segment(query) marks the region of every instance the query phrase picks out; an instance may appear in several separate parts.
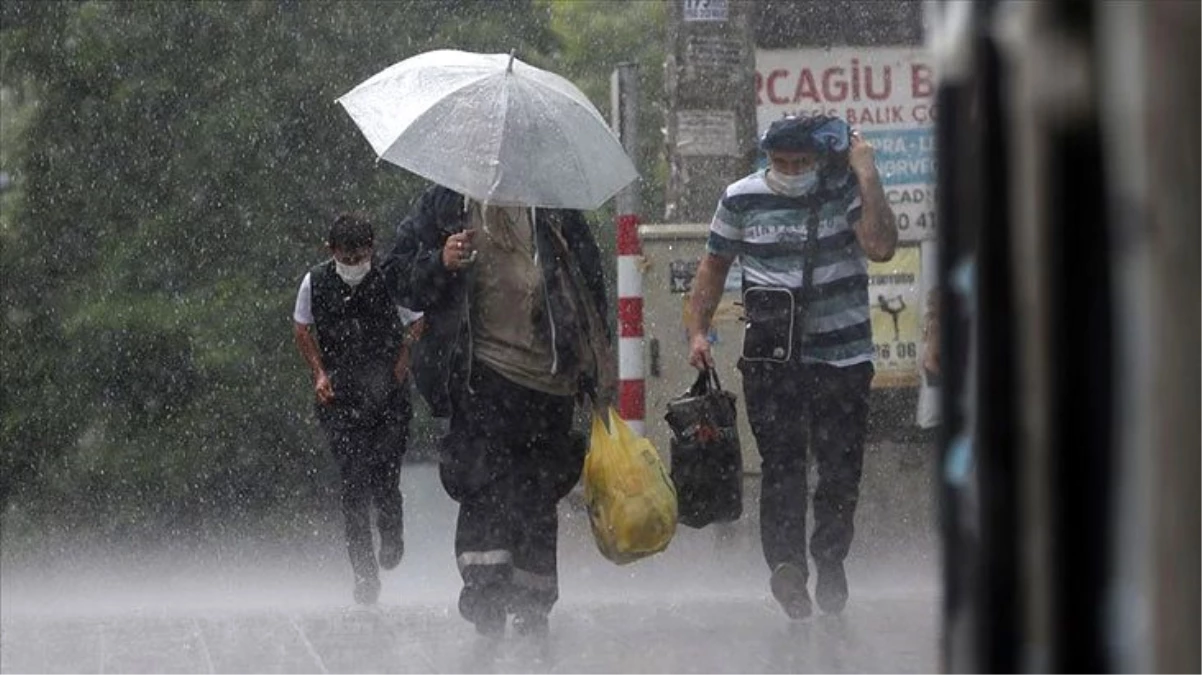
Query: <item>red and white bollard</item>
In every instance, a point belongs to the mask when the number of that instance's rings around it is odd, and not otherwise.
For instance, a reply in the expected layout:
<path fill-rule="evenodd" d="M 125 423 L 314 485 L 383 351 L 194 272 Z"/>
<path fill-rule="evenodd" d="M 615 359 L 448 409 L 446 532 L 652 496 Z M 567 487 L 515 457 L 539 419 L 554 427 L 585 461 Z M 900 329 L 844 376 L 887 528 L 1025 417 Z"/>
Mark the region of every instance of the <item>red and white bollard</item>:
<path fill-rule="evenodd" d="M 637 180 L 616 194 L 617 281 L 618 353 L 618 413 L 633 431 L 641 436 L 645 434 L 645 394 L 643 344 L 644 331 L 643 308 L 642 251 L 638 232 L 639 184 Z M 637 154 L 638 71 L 634 63 L 622 63 L 613 71 L 611 80 L 612 112 L 611 122 L 626 152 L 633 160 Z"/>
<path fill-rule="evenodd" d="M 632 430 L 644 436 L 645 406 L 645 393 L 643 347 L 644 328 L 643 313 L 643 283 L 641 265 L 642 250 L 638 232 L 638 217 L 634 214 L 618 214 L 617 219 L 617 253 L 618 257 L 617 280 L 618 302 L 617 306 L 618 326 L 618 361 L 619 377 L 618 410 L 620 416 Z"/>

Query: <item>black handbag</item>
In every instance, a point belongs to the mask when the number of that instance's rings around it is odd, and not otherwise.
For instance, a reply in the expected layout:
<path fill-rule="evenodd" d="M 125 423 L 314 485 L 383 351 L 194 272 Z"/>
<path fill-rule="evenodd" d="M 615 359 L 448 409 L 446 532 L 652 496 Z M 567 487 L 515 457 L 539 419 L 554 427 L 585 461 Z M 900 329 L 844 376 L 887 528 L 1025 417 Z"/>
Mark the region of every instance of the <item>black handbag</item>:
<path fill-rule="evenodd" d="M 680 523 L 693 528 L 701 528 L 714 522 L 731 522 L 741 517 L 743 504 L 742 484 L 743 480 L 742 455 L 737 426 L 736 395 L 721 388 L 716 372 L 711 368 L 700 373 L 695 383 L 685 394 L 669 402 L 665 418 L 673 433 L 670 443 L 671 478 L 676 487 Z"/>

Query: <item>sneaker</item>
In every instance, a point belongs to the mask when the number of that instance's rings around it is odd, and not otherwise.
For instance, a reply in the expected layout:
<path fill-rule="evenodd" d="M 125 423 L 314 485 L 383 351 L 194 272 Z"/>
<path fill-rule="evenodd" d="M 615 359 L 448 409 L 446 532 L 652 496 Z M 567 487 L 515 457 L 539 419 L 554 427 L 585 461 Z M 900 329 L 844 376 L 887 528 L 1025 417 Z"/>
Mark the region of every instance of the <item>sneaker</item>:
<path fill-rule="evenodd" d="M 818 605 L 825 613 L 837 613 L 843 611 L 848 598 L 848 586 L 843 564 L 837 563 L 819 565 L 815 594 Z"/>
<path fill-rule="evenodd" d="M 354 593 L 355 602 L 362 605 L 371 605 L 376 603 L 381 589 L 379 578 L 357 576 L 355 580 Z"/>
<path fill-rule="evenodd" d="M 790 563 L 781 563 L 773 571 L 770 580 L 770 587 L 773 595 L 790 619 L 797 620 L 808 618 L 812 613 L 812 603 L 806 586 L 807 580 L 806 572 L 797 565 Z"/>
<path fill-rule="evenodd" d="M 386 537 L 382 536 L 378 557 L 379 566 L 385 570 L 391 570 L 397 567 L 403 557 L 404 551 L 404 545 L 403 540 L 400 536 L 392 537 Z"/>
<path fill-rule="evenodd" d="M 513 625 L 516 632 L 520 636 L 543 637 L 549 634 L 549 619 L 547 613 L 539 611 L 524 611 L 516 613 L 513 620 Z"/>

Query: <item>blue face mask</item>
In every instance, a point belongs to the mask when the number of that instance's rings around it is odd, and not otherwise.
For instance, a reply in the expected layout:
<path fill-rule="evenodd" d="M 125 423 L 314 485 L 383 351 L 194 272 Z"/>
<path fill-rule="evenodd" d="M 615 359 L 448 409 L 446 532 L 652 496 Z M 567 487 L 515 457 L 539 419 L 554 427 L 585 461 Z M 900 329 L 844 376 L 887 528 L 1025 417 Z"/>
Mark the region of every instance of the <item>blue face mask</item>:
<path fill-rule="evenodd" d="M 818 172 L 816 168 L 798 174 L 790 175 L 768 170 L 769 185 L 775 190 L 788 196 L 797 196 L 807 193 L 816 187 L 818 183 Z"/>

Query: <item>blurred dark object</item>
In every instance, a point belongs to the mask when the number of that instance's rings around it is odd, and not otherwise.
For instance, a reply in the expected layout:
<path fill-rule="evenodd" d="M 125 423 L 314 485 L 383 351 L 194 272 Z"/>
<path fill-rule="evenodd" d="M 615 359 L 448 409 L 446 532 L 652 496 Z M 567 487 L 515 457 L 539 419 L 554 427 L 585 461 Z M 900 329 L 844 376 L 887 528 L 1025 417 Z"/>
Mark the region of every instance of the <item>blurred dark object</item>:
<path fill-rule="evenodd" d="M 738 519 L 742 512 L 742 453 L 737 428 L 736 395 L 722 389 L 715 370 L 708 369 L 701 372 L 693 385 L 684 395 L 669 402 L 665 418 L 674 435 L 671 441 L 671 477 L 677 489 L 679 522 L 690 527 L 700 528 L 715 522 L 730 522 Z"/>
<path fill-rule="evenodd" d="M 939 367 L 944 389 L 941 515 L 945 547 L 944 670 L 948 672 L 1199 672 L 1199 587 L 1198 284 L 1181 282 L 1199 277 L 1198 131 L 1199 3 L 1191 2 L 1123 3 L 1079 1 L 1051 3 L 929 3 L 939 83 L 938 126 L 941 315 Z M 953 293 L 959 270 L 972 268 L 977 282 Z"/>

